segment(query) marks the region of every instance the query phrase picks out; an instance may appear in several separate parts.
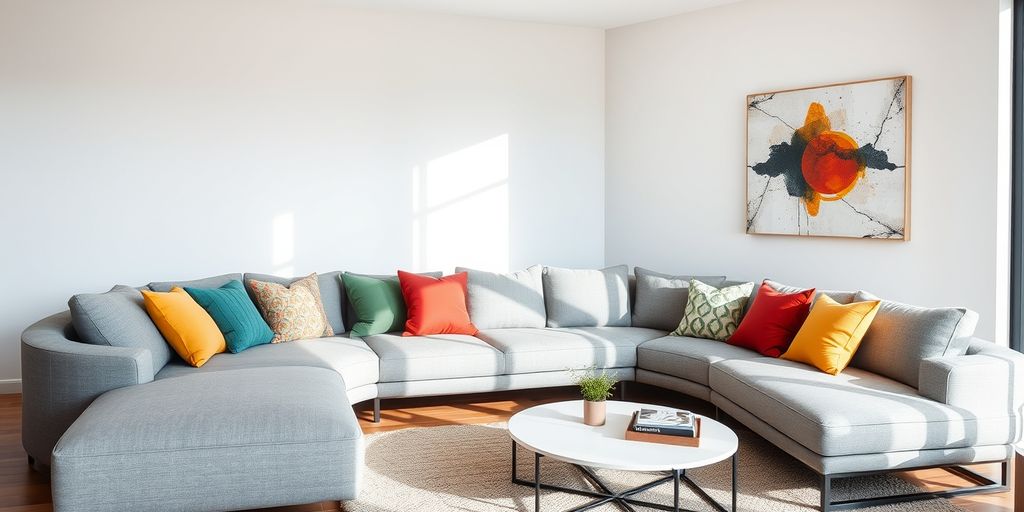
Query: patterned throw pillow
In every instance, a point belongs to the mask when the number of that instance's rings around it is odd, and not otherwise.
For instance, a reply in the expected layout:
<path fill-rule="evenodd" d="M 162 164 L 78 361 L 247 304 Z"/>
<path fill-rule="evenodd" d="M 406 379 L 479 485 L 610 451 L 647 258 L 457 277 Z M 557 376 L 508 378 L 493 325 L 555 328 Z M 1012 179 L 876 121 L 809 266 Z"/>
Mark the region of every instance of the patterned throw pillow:
<path fill-rule="evenodd" d="M 296 281 L 287 287 L 280 284 L 249 279 L 247 284 L 261 313 L 274 333 L 273 343 L 278 343 L 313 337 L 330 336 L 334 334 L 326 316 L 320 296 L 316 273 Z"/>
<path fill-rule="evenodd" d="M 694 279 L 690 281 L 688 299 L 682 320 L 676 330 L 670 335 L 702 338 L 725 341 L 733 334 L 741 320 L 744 309 L 754 286 L 752 282 L 726 287 L 719 289 Z"/>

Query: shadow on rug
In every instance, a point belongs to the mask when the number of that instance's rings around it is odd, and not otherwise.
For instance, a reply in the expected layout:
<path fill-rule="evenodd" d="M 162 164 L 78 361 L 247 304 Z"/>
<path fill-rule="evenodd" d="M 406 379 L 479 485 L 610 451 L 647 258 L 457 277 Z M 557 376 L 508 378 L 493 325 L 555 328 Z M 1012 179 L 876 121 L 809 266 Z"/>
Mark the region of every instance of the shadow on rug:
<path fill-rule="evenodd" d="M 373 434 L 366 437 L 366 464 L 360 499 L 344 503 L 344 510 L 352 512 L 433 511 L 533 511 L 533 489 L 511 483 L 511 442 L 503 423 L 487 425 L 462 425 L 408 429 Z M 815 473 L 753 433 L 740 429 L 739 488 L 739 508 L 743 511 L 816 511 L 820 496 Z M 913 492 L 916 488 L 896 476 L 885 475 L 836 481 L 834 485 L 835 499 Z M 688 470 L 688 474 L 720 503 L 727 504 L 730 496 L 730 464 L 725 461 L 710 467 Z M 573 487 L 591 488 L 574 467 L 545 457 L 542 461 L 542 481 Z M 595 470 L 613 490 L 634 487 L 655 479 L 658 474 Z M 943 499 L 878 507 L 864 510 L 912 512 L 964 510 Z M 589 498 L 542 490 L 541 510 L 561 511 L 587 503 Z M 671 504 L 673 486 L 665 484 L 638 495 L 641 500 Z M 684 485 L 681 489 L 681 506 L 688 509 L 711 510 Z M 522 449 L 519 458 L 519 476 L 533 479 L 533 458 L 530 451 Z M 613 504 L 593 509 L 602 511 L 619 510 Z"/>

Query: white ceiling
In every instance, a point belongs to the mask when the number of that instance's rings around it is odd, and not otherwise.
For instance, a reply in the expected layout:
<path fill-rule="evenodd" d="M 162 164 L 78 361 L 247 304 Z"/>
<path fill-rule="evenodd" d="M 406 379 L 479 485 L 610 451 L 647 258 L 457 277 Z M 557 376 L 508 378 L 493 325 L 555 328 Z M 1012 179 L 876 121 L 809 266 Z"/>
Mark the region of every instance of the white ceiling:
<path fill-rule="evenodd" d="M 522 21 L 606 28 L 610 28 L 642 22 L 714 6 L 732 3 L 740 0 L 333 0 L 339 4 L 355 7 L 418 11 L 487 17 Z"/>

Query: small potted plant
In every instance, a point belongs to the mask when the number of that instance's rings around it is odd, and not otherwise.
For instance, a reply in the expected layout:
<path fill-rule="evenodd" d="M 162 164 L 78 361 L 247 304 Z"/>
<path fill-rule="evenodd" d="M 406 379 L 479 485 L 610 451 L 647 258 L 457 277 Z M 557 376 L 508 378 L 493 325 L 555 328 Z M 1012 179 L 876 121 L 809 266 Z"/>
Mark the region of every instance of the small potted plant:
<path fill-rule="evenodd" d="M 573 372 L 573 380 L 579 387 L 584 403 L 583 417 L 585 425 L 596 426 L 604 425 L 606 418 L 606 400 L 612 396 L 612 391 L 615 387 L 617 380 L 603 370 L 597 372 L 595 368 L 590 368 Z"/>

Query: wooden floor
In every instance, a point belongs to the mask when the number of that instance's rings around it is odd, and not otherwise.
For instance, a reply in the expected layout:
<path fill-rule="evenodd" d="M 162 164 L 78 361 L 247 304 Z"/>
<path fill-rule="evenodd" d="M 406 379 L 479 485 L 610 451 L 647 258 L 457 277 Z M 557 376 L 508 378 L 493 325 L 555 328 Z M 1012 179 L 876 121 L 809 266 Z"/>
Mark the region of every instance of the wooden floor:
<path fill-rule="evenodd" d="M 381 423 L 374 425 L 369 403 L 359 404 L 357 411 L 363 431 L 369 433 L 406 428 L 461 424 L 475 424 L 505 421 L 516 412 L 537 404 L 576 398 L 572 389 L 563 388 L 435 398 L 384 401 Z M 34 472 L 28 467 L 21 443 L 21 395 L 0 395 L 0 512 L 39 512 L 52 510 L 48 476 Z M 697 412 L 712 413 L 706 403 L 637 384 L 629 384 L 626 400 L 636 401 L 688 408 Z M 1008 512 L 1014 510 L 1012 492 L 956 498 L 953 503 L 973 512 Z M 904 473 L 905 477 L 927 488 L 945 488 L 963 485 L 962 481 L 941 469 Z M 344 511 L 344 506 L 336 501 L 265 510 L 285 512 Z M 972 468 L 981 472 L 991 473 L 998 468 L 990 465 Z"/>

